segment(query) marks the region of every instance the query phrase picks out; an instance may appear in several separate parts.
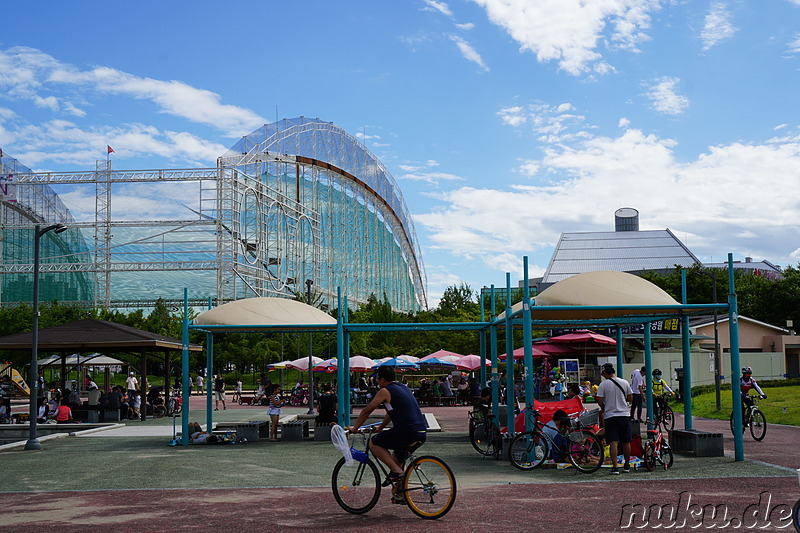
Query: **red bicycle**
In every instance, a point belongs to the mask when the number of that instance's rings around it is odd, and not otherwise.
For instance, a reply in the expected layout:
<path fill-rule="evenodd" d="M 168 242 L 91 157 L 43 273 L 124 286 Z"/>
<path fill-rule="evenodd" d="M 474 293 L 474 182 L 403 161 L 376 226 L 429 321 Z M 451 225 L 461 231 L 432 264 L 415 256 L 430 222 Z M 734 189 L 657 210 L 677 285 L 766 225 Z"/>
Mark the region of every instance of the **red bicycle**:
<path fill-rule="evenodd" d="M 669 444 L 664 437 L 659 427 L 657 425 L 655 429 L 648 429 L 647 434 L 648 440 L 644 443 L 643 457 L 645 466 L 648 471 L 653 471 L 657 466 L 661 466 L 665 470 L 669 469 L 673 464 L 674 458 L 673 453 Z"/>

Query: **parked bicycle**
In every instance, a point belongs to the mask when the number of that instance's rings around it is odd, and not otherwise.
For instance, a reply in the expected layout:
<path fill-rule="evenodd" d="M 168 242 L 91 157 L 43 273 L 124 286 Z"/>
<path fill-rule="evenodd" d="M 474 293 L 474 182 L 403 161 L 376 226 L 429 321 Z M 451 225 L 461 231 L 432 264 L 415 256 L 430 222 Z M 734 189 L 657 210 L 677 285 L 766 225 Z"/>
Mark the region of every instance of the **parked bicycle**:
<path fill-rule="evenodd" d="M 482 404 L 476 404 L 474 410 L 469 413 L 469 435 L 470 441 L 474 449 L 485 456 L 493 456 L 498 457 L 502 451 L 502 438 L 498 424 L 490 407 Z"/>
<path fill-rule="evenodd" d="M 378 502 L 381 490 L 381 480 L 387 476 L 388 471 L 380 461 L 370 457 L 368 431 L 378 424 L 363 426 L 353 436 L 338 424 L 332 427 L 332 440 L 335 446 L 346 455 L 335 464 L 332 475 L 332 490 L 337 503 L 346 511 L 353 514 L 363 514 L 372 509 Z M 449 467 L 443 460 L 430 455 L 416 457 L 412 454 L 422 443 L 407 448 L 406 466 L 403 478 L 391 484 L 392 502 L 406 505 L 418 516 L 428 519 L 436 519 L 445 515 L 453 506 L 457 492 L 455 476 Z M 352 437 L 352 442 L 348 440 L 348 436 Z M 351 457 L 348 462 L 348 452 Z"/>
<path fill-rule="evenodd" d="M 289 401 L 290 406 L 295 406 L 308 405 L 310 398 L 310 393 L 308 388 L 293 388 L 291 394 Z"/>
<path fill-rule="evenodd" d="M 512 440 L 509 446 L 508 456 L 512 465 L 522 470 L 531 470 L 541 465 L 550 455 L 551 449 L 558 455 L 568 458 L 570 462 L 579 472 L 590 473 L 596 472 L 602 465 L 604 456 L 603 447 L 592 426 L 597 423 L 599 411 L 585 411 L 575 417 L 569 417 L 563 427 L 559 427 L 559 433 L 566 437 L 562 443 L 557 443 L 548 433 L 543 430 L 545 424 L 541 423 L 538 411 L 527 411 L 531 430 L 517 434 Z"/>
<path fill-rule="evenodd" d="M 643 447 L 643 461 L 648 471 L 653 471 L 657 466 L 661 466 L 665 470 L 669 469 L 673 464 L 674 458 L 672 450 L 659 426 L 656 425 L 655 429 L 647 429 L 647 436 L 648 438 Z"/>
<path fill-rule="evenodd" d="M 750 405 L 743 409 L 742 418 L 743 416 L 742 427 L 742 432 L 749 427 L 751 435 L 756 441 L 760 441 L 764 439 L 767 429 L 767 423 L 766 418 L 762 411 L 758 408 L 757 400 L 766 398 L 766 395 L 751 395 L 747 397 L 750 401 Z M 734 422 L 733 413 L 731 413 L 730 420 L 731 431 L 734 432 Z"/>
<path fill-rule="evenodd" d="M 166 407 L 168 416 L 173 416 L 181 413 L 182 409 L 182 397 L 179 395 L 174 393 L 169 399 Z"/>

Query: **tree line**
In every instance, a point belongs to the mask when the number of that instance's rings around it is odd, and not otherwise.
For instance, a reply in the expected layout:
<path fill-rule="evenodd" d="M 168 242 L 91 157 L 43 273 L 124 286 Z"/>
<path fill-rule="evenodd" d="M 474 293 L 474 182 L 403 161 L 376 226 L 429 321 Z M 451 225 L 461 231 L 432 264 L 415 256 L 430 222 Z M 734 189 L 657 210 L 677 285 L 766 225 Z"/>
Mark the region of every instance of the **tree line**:
<path fill-rule="evenodd" d="M 232 332 L 215 335 L 214 348 L 216 371 L 263 372 L 268 364 L 307 356 L 309 343 L 307 332 Z M 735 281 L 740 314 L 780 327 L 786 327 L 786 319 L 800 325 L 800 269 L 788 266 L 779 279 L 771 279 L 735 270 Z M 375 331 L 350 334 L 350 353 L 374 358 L 391 357 L 404 354 L 420 357 L 441 349 L 463 354 L 480 353 L 480 339 L 478 333 L 462 331 L 431 331 L 409 332 Z M 446 288 L 437 308 L 411 313 L 394 312 L 386 296 L 371 295 L 365 304 L 347 313 L 351 323 L 418 323 L 475 322 L 481 319 L 480 296 L 466 282 Z M 80 308 L 55 301 L 41 303 L 39 325 L 43 328 L 85 318 L 97 318 L 175 338 L 181 339 L 182 314 L 170 310 L 160 299 L 151 312 Z M 687 270 L 687 303 L 707 303 L 712 301 L 712 278 L 717 280 L 717 303 L 727 302 L 728 284 L 727 269 L 705 269 L 697 265 Z M 30 331 L 32 322 L 32 308 L 25 303 L 17 306 L 0 308 L 0 336 Z M 681 302 L 681 267 L 668 274 L 645 273 L 643 277 L 662 288 L 677 300 Z M 336 357 L 335 333 L 311 332 L 313 354 L 324 359 Z M 488 295 L 483 298 L 484 319 L 502 312 L 506 306 L 506 292 L 501 289 L 495 291 L 495 308 L 490 310 Z M 21 367 L 28 363 L 30 354 L 6 351 L 3 359 Z M 194 372 L 205 366 L 205 354 L 190 353 L 190 364 Z M 190 342 L 200 344 L 205 343 L 205 333 L 191 331 Z M 136 367 L 140 353 L 117 356 Z M 513 289 L 511 305 L 522 299 L 522 290 Z M 522 344 L 522 331 L 514 331 L 514 348 Z M 505 334 L 498 337 L 498 351 L 505 352 Z M 311 305 L 318 305 L 321 300 L 318 295 L 313 295 Z M 534 331 L 534 336 L 545 336 L 547 331 Z M 297 294 L 296 299 L 305 301 L 305 295 Z M 339 310 L 329 312 L 336 318 Z M 699 274 L 700 269 L 709 274 Z"/>

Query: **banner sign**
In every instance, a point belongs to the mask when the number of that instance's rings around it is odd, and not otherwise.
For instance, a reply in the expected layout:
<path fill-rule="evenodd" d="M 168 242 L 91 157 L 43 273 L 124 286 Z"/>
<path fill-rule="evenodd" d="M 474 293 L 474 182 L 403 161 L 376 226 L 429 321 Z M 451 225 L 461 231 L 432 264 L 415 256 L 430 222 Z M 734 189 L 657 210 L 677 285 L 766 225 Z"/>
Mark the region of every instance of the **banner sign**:
<path fill-rule="evenodd" d="M 16 196 L 16 190 L 17 184 L 13 174 L 0 175 L 0 201 L 13 202 L 17 201 Z"/>

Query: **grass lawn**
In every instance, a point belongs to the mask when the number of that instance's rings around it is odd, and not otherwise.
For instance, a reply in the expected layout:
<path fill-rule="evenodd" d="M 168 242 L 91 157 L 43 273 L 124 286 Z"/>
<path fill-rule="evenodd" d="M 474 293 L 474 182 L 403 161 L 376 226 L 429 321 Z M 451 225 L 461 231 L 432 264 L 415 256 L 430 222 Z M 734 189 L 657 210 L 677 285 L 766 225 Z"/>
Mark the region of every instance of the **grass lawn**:
<path fill-rule="evenodd" d="M 764 414 L 768 423 L 800 426 L 800 385 L 777 387 L 762 386 L 762 390 L 767 394 L 768 398 L 764 400 L 759 400 L 758 407 Z M 693 415 L 707 418 L 728 420 L 732 411 L 732 401 L 730 388 L 721 390 L 721 411 L 716 410 L 716 397 L 714 391 L 702 393 L 693 398 Z M 683 412 L 683 402 L 672 402 L 671 407 L 677 412 Z"/>

